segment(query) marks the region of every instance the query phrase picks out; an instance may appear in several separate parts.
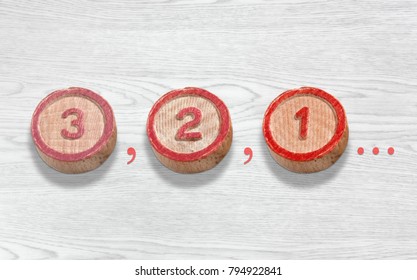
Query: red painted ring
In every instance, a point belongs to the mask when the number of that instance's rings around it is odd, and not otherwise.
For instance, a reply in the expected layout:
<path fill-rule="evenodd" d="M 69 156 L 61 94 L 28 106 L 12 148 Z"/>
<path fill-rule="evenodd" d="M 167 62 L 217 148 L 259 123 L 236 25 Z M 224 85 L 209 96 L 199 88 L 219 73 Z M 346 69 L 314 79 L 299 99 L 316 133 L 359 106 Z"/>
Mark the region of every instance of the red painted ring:
<path fill-rule="evenodd" d="M 295 161 L 309 161 L 323 156 L 332 151 L 342 138 L 347 125 L 345 112 L 343 107 L 339 101 L 334 97 L 321 89 L 310 87 L 302 87 L 302 88 L 290 90 L 283 93 L 273 100 L 267 109 L 265 113 L 263 125 L 263 133 L 267 144 L 272 151 L 276 154 L 287 159 Z M 296 153 L 289 151 L 282 147 L 273 139 L 271 130 L 270 129 L 270 125 L 271 115 L 280 104 L 289 99 L 301 95 L 306 96 L 311 95 L 315 96 L 323 100 L 331 106 L 334 111 L 337 118 L 337 125 L 335 133 L 328 143 L 319 149 L 308 153 Z"/>
<path fill-rule="evenodd" d="M 154 105 L 149 113 L 147 125 L 147 131 L 148 137 L 152 146 L 157 152 L 163 156 L 176 161 L 194 161 L 206 157 L 214 151 L 217 150 L 222 143 L 226 138 L 231 125 L 229 112 L 225 104 L 218 97 L 204 89 L 192 87 L 187 87 L 185 88 L 171 91 L 162 96 Z M 217 110 L 220 116 L 220 125 L 219 134 L 213 142 L 205 148 L 199 151 L 191 153 L 180 153 L 173 151 L 162 144 L 157 137 L 154 127 L 155 115 L 161 108 L 164 105 L 171 100 L 182 96 L 198 96 L 206 99 L 213 103 Z"/>
<path fill-rule="evenodd" d="M 98 152 L 107 144 L 107 140 L 111 137 L 115 127 L 115 123 L 112 108 L 106 100 L 99 95 L 88 89 L 76 87 L 69 87 L 71 88 L 55 91 L 50 94 L 41 101 L 35 110 L 32 118 L 31 131 L 34 142 L 39 150 L 46 155 L 57 160 L 70 162 L 79 161 L 92 156 Z M 75 96 L 87 98 L 96 104 L 101 110 L 103 114 L 105 123 L 104 126 L 104 130 L 102 135 L 95 145 L 87 150 L 79 153 L 69 154 L 62 153 L 55 150 L 48 146 L 43 140 L 40 134 L 39 127 L 38 127 L 40 115 L 46 107 L 60 99 L 69 96 Z"/>

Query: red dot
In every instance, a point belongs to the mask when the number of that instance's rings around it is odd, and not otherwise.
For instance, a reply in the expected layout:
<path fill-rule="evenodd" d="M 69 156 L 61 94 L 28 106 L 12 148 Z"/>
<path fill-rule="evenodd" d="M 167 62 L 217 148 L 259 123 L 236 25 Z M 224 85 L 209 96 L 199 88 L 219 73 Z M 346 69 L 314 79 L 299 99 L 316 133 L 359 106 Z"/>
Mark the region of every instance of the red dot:
<path fill-rule="evenodd" d="M 374 155 L 378 155 L 379 153 L 379 148 L 378 147 L 374 147 L 373 149 L 373 153 Z"/>
<path fill-rule="evenodd" d="M 394 148 L 393 147 L 389 147 L 388 149 L 388 153 L 389 155 L 393 155 L 394 153 Z"/>
<path fill-rule="evenodd" d="M 360 147 L 359 147 L 357 151 L 359 155 L 363 155 L 364 153 L 364 148 Z"/>

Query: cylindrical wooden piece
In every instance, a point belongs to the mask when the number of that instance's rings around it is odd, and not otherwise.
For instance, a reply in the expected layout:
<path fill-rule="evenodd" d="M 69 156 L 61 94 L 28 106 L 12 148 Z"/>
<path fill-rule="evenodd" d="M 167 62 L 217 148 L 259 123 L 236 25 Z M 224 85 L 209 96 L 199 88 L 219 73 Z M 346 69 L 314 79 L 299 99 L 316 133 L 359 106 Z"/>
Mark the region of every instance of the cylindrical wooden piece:
<path fill-rule="evenodd" d="M 116 125 L 113 112 L 111 107 L 106 100 L 92 91 L 87 89 L 75 87 L 54 91 L 41 101 L 35 110 L 32 118 L 31 131 L 36 148 L 40 156 L 47 165 L 63 173 L 80 173 L 89 171 L 94 169 L 101 165 L 110 155 L 115 147 L 117 136 Z"/>
<path fill-rule="evenodd" d="M 263 131 L 265 139 L 271 154 L 277 163 L 291 171 L 301 173 L 309 173 L 323 170 L 334 164 L 343 153 L 346 147 L 348 140 L 348 124 L 344 109 L 339 101 L 331 95 L 320 89 L 309 87 L 302 87 L 302 88 L 286 91 L 275 99 L 269 106 L 265 113 L 263 125 Z"/>
<path fill-rule="evenodd" d="M 149 114 L 147 125 L 147 132 L 151 146 L 156 156 L 163 165 L 176 172 L 181 173 L 192 173 L 201 172 L 212 168 L 218 164 L 225 156 L 230 148 L 232 140 L 232 128 L 230 116 L 226 105 L 215 95 L 203 89 L 190 87 L 182 89 L 174 90 L 161 97 L 154 105 Z"/>

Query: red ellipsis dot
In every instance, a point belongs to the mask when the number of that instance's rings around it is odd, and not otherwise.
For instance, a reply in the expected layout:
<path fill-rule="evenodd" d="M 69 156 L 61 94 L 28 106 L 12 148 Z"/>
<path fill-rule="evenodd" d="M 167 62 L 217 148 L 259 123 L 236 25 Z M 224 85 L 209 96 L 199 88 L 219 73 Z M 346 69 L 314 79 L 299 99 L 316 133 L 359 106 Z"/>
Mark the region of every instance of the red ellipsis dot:
<path fill-rule="evenodd" d="M 378 155 L 379 153 L 379 148 L 378 147 L 374 147 L 373 149 L 373 153 L 374 155 Z"/>
<path fill-rule="evenodd" d="M 389 147 L 388 149 L 388 153 L 389 155 L 393 155 L 394 153 L 395 152 L 393 147 Z"/>
<path fill-rule="evenodd" d="M 360 147 L 359 147 L 357 151 L 359 155 L 363 155 L 364 153 L 364 148 Z"/>

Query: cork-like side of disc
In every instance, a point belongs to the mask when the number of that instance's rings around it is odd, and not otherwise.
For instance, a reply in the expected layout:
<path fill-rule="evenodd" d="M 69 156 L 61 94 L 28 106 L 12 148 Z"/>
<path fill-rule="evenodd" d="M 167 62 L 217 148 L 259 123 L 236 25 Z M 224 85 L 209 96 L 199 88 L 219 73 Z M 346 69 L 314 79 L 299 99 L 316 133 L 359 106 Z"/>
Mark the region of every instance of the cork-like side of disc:
<path fill-rule="evenodd" d="M 49 166 L 60 172 L 70 174 L 87 172 L 99 167 L 111 154 L 117 142 L 117 130 L 114 115 L 110 105 L 102 97 L 88 89 L 72 87 L 71 88 L 55 91 L 50 94 L 41 101 L 35 110 L 32 119 L 31 131 L 35 146 L 42 160 Z"/>
<path fill-rule="evenodd" d="M 160 162 L 166 167 L 178 173 L 185 173 L 183 174 L 192 173 L 197 173 L 201 172 L 206 171 L 215 167 L 226 155 L 230 149 L 232 143 L 233 133 L 232 127 L 231 125 L 226 138 L 222 143 L 217 150 L 207 156 L 197 160 L 191 161 L 179 161 L 173 160 L 160 154 L 153 148 L 154 153 Z"/>
<path fill-rule="evenodd" d="M 37 147 L 36 148 L 40 156 L 45 163 L 49 166 L 60 172 L 68 174 L 75 174 L 87 172 L 95 169 L 102 165 L 110 156 L 114 149 L 117 141 L 117 129 L 115 126 L 110 138 L 104 146 L 96 153 L 91 156 L 81 160 L 77 161 L 65 161 L 57 160 L 53 158 L 48 156 L 44 153 Z"/>
<path fill-rule="evenodd" d="M 182 173 L 195 173 L 208 170 L 216 166 L 225 156 L 229 150 L 232 142 L 233 134 L 230 115 L 226 106 L 217 96 L 203 89 L 191 87 L 182 89 L 174 90 L 161 97 L 154 105 L 149 114 L 147 125 L 147 132 L 150 143 L 155 155 L 164 166 L 175 172 Z M 180 137 L 184 137 L 185 132 L 185 139 Z"/>
<path fill-rule="evenodd" d="M 328 168 L 334 164 L 341 157 L 344 152 L 348 142 L 349 134 L 348 127 L 347 125 L 342 138 L 338 143 L 331 152 L 321 157 L 308 161 L 298 161 L 290 160 L 275 153 L 268 147 L 268 148 L 273 159 L 280 165 L 290 171 L 298 173 L 312 173 L 322 171 Z"/>
<path fill-rule="evenodd" d="M 339 101 L 329 94 L 320 89 L 309 87 L 302 87 L 302 88 L 286 91 L 275 99 L 269 106 L 265 113 L 263 128 L 264 137 L 271 155 L 277 163 L 290 171 L 301 173 L 309 173 L 321 171 L 333 165 L 343 153 L 348 143 L 349 133 L 347 119 L 343 108 Z"/>

